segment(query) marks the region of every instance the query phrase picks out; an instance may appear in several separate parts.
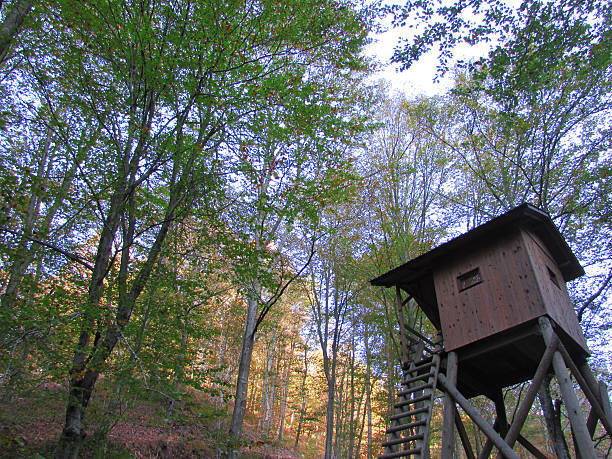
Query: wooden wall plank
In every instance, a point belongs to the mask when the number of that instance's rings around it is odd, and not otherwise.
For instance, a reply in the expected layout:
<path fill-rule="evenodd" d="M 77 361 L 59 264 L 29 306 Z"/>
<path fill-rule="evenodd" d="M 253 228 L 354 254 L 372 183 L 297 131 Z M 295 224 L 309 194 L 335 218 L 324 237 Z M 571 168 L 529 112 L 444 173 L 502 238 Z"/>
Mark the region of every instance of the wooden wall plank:
<path fill-rule="evenodd" d="M 588 347 L 571 301 L 561 272 L 549 251 L 536 235 L 525 230 L 522 235 L 525 244 L 528 249 L 533 272 L 540 289 L 546 312 L 565 333 L 588 354 Z"/>
<path fill-rule="evenodd" d="M 544 303 L 533 272 L 524 241 L 518 230 L 476 246 L 470 252 L 458 254 L 444 266 L 433 272 L 440 313 L 446 351 L 453 350 L 521 324 L 545 314 Z M 461 291 L 457 277 L 476 269 L 480 271 L 482 282 Z"/>

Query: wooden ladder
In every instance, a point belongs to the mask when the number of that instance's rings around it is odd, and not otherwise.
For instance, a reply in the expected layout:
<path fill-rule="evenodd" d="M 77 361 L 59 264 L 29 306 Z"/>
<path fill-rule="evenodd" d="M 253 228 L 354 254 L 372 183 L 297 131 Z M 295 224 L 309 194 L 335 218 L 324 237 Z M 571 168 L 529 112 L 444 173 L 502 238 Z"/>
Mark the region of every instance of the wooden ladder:
<path fill-rule="evenodd" d="M 386 452 L 377 459 L 388 459 L 406 457 L 429 459 L 429 432 L 435 391 L 440 364 L 440 357 L 438 352 L 425 348 L 425 343 L 413 341 L 412 359 L 404 365 L 404 377 L 402 383 L 403 389 L 398 392 L 398 402 L 394 406 L 395 414 L 390 417 L 391 425 L 387 430 L 388 440 L 382 443 Z"/>

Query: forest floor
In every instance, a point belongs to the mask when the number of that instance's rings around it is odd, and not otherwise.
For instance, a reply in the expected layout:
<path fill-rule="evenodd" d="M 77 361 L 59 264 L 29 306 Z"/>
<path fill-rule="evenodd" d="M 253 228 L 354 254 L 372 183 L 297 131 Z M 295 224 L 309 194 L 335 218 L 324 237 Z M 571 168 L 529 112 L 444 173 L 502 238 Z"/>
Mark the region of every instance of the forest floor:
<path fill-rule="evenodd" d="M 139 458 L 221 458 L 221 452 L 218 446 L 224 443 L 223 435 L 227 432 L 227 415 L 216 410 L 205 394 L 192 390 L 187 393 L 179 409 L 168 410 L 168 404 L 162 401 L 135 401 L 128 407 L 123 406 L 121 415 L 109 415 L 109 401 L 104 395 L 96 394 L 92 399 L 87 415 L 89 420 L 86 437 L 82 447 L 80 458 Z M 27 395 L 13 396 L 9 402 L 0 401 L 0 459 L 18 458 L 51 459 L 62 428 L 65 409 L 65 388 L 56 384 L 49 384 Z M 306 456 L 296 455 L 292 450 L 266 442 L 253 427 L 256 423 L 247 417 L 244 430 L 244 438 L 239 457 L 244 458 L 294 459 Z"/>

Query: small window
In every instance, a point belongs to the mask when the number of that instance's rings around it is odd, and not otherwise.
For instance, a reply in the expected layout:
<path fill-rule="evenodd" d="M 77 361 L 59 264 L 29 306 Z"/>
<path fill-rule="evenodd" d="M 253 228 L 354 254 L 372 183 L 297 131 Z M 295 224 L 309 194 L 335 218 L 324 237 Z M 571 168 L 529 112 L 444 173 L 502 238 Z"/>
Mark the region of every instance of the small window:
<path fill-rule="evenodd" d="M 558 288 L 560 288 L 560 287 L 556 274 L 547 266 L 548 273 L 551 280 L 554 285 Z"/>
<path fill-rule="evenodd" d="M 472 287 L 482 282 L 481 274 L 479 268 L 476 268 L 466 273 L 461 275 L 457 279 L 458 283 L 458 287 L 460 292 Z"/>

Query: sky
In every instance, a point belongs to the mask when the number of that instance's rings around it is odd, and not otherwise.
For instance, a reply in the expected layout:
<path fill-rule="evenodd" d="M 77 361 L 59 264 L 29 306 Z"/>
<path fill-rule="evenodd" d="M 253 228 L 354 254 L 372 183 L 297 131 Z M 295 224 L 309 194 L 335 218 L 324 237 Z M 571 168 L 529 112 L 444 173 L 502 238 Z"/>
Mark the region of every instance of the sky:
<path fill-rule="evenodd" d="M 381 62 L 383 68 L 375 74 L 374 78 L 387 80 L 391 85 L 392 90 L 401 92 L 408 96 L 424 95 L 428 96 L 441 95 L 452 87 L 453 76 L 447 75 L 438 82 L 434 83 L 434 79 L 438 62 L 435 49 L 424 55 L 409 69 L 401 72 L 397 71 L 398 65 L 389 62 L 395 48 L 402 37 L 408 37 L 412 30 L 407 27 L 401 28 L 392 28 L 390 20 L 386 20 L 387 31 L 381 34 L 371 35 L 373 41 L 366 50 L 366 54 Z M 490 45 L 482 43 L 476 46 L 461 44 L 454 49 L 455 58 L 464 60 L 475 59 L 486 54 Z"/>

